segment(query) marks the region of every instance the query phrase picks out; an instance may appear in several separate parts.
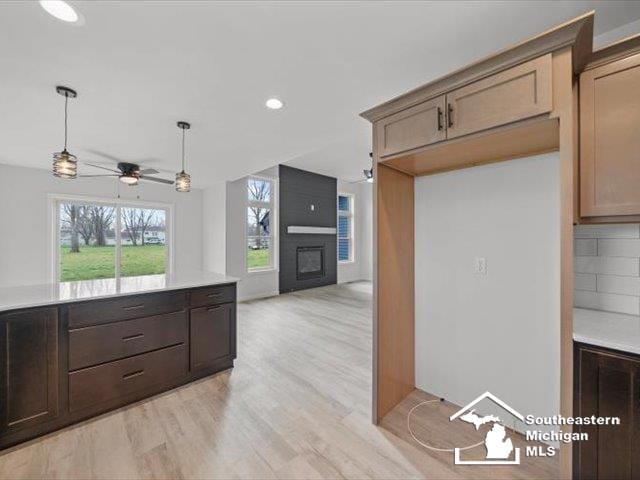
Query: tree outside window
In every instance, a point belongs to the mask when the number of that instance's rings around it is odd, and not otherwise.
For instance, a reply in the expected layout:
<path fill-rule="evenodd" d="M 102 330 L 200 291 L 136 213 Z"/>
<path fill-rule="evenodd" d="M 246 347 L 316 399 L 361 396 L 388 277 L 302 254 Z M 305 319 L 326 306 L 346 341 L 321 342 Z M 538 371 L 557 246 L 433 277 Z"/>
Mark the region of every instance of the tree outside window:
<path fill-rule="evenodd" d="M 58 241 L 57 250 L 59 270 L 58 279 L 61 282 L 159 274 L 166 273 L 168 251 L 166 230 L 167 210 L 126 206 L 58 201 Z M 121 225 L 118 233 L 117 225 Z"/>

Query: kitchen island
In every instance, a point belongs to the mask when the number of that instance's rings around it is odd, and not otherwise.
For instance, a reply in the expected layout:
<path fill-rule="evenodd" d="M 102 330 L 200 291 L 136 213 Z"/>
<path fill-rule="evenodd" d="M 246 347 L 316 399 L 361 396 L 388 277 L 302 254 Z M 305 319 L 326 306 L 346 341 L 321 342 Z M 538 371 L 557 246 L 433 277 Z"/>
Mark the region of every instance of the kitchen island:
<path fill-rule="evenodd" d="M 211 272 L 191 271 L 170 275 L 157 275 L 0 288 L 0 449 L 232 367 L 236 356 L 236 279 Z"/>

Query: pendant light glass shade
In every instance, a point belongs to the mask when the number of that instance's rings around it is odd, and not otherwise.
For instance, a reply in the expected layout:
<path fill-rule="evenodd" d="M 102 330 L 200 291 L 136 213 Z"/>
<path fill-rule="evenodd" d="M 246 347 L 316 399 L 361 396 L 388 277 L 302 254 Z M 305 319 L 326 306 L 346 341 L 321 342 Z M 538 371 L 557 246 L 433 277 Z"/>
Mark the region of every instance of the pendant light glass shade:
<path fill-rule="evenodd" d="M 177 126 L 182 129 L 182 170 L 176 174 L 175 181 L 175 185 L 176 191 L 185 193 L 190 192 L 191 184 L 191 176 L 185 172 L 185 131 L 190 129 L 190 124 L 183 121 L 177 122 Z"/>
<path fill-rule="evenodd" d="M 77 157 L 67 151 L 68 121 L 68 99 L 77 97 L 77 92 L 67 87 L 59 86 L 56 89 L 57 93 L 65 97 L 64 124 L 64 147 L 62 151 L 53 154 L 53 175 L 58 178 L 69 179 L 75 179 L 77 176 Z"/>
<path fill-rule="evenodd" d="M 190 192 L 191 183 L 191 179 L 190 175 L 182 171 L 176 174 L 176 190 L 179 192 Z"/>
<path fill-rule="evenodd" d="M 53 154 L 53 175 L 56 177 L 66 179 L 73 179 L 77 177 L 77 161 L 76 157 L 65 150 Z"/>

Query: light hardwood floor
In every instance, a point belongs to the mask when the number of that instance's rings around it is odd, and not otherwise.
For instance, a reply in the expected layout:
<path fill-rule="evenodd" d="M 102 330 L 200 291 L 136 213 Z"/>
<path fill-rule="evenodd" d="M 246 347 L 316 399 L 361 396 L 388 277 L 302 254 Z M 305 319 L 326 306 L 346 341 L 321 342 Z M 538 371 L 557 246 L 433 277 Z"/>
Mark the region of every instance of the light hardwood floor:
<path fill-rule="evenodd" d="M 431 478 L 496 478 L 485 466 L 471 470 L 453 466 L 450 455 L 434 454 L 414 442 L 406 433 L 406 408 L 425 396 L 420 392 L 413 394 L 386 417 L 384 429 L 371 425 L 371 283 L 360 282 L 322 288 L 238 304 L 238 359 L 234 369 L 16 447 L 0 455 L 0 478 L 128 478 Z M 548 476 L 552 464 L 528 465 L 513 473 L 513 477 L 528 478 Z M 430 419 L 418 419 L 420 429 Z"/>

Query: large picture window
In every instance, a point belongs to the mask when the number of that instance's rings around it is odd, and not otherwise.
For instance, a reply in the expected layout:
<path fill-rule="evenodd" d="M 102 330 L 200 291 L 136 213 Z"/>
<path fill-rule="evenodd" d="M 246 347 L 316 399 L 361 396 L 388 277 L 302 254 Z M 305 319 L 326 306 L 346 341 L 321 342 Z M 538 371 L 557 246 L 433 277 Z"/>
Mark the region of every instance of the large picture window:
<path fill-rule="evenodd" d="M 267 179 L 250 176 L 247 180 L 247 203 L 246 244 L 247 248 L 246 263 L 248 271 L 255 271 L 271 269 L 274 265 L 273 245 L 274 201 L 274 181 Z"/>
<path fill-rule="evenodd" d="M 62 282 L 153 275 L 168 273 L 169 246 L 168 226 L 169 220 L 169 209 L 165 207 L 146 206 L 57 199 L 55 203 L 56 236 L 54 252 L 56 280 Z"/>
<path fill-rule="evenodd" d="M 354 261 L 354 249 L 353 245 L 354 241 L 353 225 L 354 219 L 354 199 L 352 195 L 344 194 L 338 195 L 338 262 L 345 263 Z"/>

